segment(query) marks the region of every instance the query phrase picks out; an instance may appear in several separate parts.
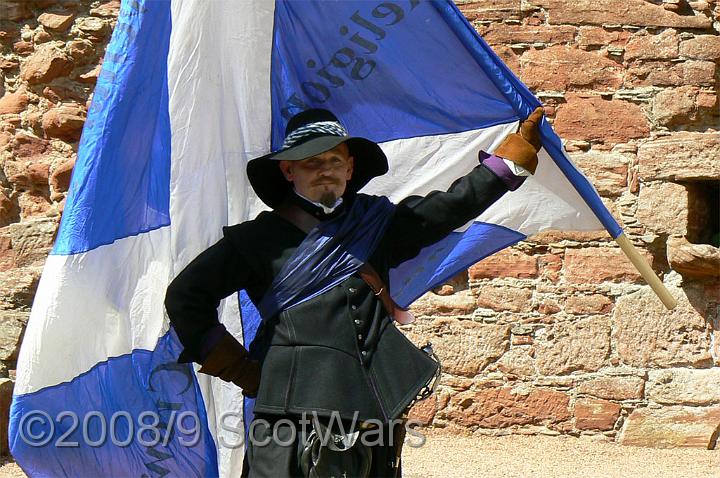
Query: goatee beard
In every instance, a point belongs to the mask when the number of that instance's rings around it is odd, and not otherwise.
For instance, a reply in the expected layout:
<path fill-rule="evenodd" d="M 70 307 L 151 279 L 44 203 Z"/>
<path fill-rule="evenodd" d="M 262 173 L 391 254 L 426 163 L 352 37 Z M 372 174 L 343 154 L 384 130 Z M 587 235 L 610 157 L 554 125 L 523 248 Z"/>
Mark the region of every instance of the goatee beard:
<path fill-rule="evenodd" d="M 337 201 L 337 197 L 333 191 L 325 191 L 327 192 L 323 192 L 318 202 L 329 208 L 331 208 L 335 205 Z"/>

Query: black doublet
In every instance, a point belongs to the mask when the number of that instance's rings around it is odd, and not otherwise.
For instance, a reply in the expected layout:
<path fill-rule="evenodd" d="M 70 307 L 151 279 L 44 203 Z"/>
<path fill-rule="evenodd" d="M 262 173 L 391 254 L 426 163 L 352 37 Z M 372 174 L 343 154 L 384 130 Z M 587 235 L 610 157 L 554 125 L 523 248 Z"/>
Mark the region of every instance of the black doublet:
<path fill-rule="evenodd" d="M 262 360 L 262 376 L 255 407 L 257 413 L 284 415 L 315 411 L 322 415 L 335 411 L 345 418 L 374 419 L 386 420 L 397 418 L 436 371 L 436 364 L 417 348 L 398 330 L 369 286 L 356 274 L 323 294 L 265 320 L 249 352 Z M 197 361 L 203 336 L 218 323 L 217 308 L 222 299 L 243 288 L 257 305 L 276 275 L 305 237 L 305 233 L 273 212 L 262 212 L 254 220 L 223 228 L 224 237 L 190 263 L 169 286 L 165 303 L 170 318 L 185 349 L 180 360 Z M 507 191 L 505 184 L 487 168 L 481 165 L 452 185 L 447 192 L 434 192 L 423 198 L 414 196 L 400 202 L 385 235 L 368 261 L 387 283 L 389 269 L 417 255 L 422 248 L 435 242 L 479 215 Z M 299 204 L 320 219 L 324 219 L 321 209 L 299 198 Z M 332 214 L 341 214 L 345 204 Z"/>

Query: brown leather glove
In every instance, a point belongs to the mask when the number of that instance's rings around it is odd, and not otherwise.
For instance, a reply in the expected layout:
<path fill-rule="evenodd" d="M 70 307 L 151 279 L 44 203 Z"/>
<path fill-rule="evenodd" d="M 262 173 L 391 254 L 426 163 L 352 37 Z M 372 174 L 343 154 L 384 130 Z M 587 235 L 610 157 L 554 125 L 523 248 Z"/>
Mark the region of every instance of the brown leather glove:
<path fill-rule="evenodd" d="M 252 398 L 257 395 L 260 379 L 260 362 L 249 359 L 248 352 L 227 330 L 222 338 L 205 359 L 199 372 L 211 375 L 235 384 L 242 388 L 244 395 Z"/>
<path fill-rule="evenodd" d="M 538 126 L 543 116 L 543 111 L 542 107 L 537 107 L 526 120 L 522 122 L 518 133 L 509 134 L 495 151 L 495 155 L 513 162 L 534 174 L 536 170 L 538 162 L 537 152 L 542 148 Z"/>

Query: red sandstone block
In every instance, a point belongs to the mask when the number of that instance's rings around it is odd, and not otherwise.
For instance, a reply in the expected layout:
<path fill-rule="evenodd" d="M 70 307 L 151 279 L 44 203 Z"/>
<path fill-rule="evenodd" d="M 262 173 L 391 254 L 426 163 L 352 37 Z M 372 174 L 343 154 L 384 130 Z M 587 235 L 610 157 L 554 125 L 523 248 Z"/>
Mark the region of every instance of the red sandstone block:
<path fill-rule="evenodd" d="M 572 283 L 584 283 L 595 284 L 607 281 L 616 282 L 641 282 L 642 278 L 633 265 L 620 249 L 600 248 L 586 248 L 582 249 L 568 249 L 565 253 L 565 260 L 564 275 L 566 280 Z M 650 262 L 652 257 L 649 253 L 640 251 Z"/>
<path fill-rule="evenodd" d="M 558 45 L 540 50 L 531 50 L 523 55 L 521 61 L 523 67 L 522 74 L 523 81 L 533 90 L 543 90 L 562 91 L 576 89 L 613 90 L 619 88 L 622 83 L 623 70 L 619 64 L 597 52 L 589 52 L 565 45 Z"/>
<path fill-rule="evenodd" d="M 580 384 L 576 389 L 577 393 L 586 394 L 595 397 L 610 400 L 639 400 L 644 398 L 644 390 L 645 380 L 639 377 L 633 376 L 626 376 L 614 377 L 599 377 Z"/>
<path fill-rule="evenodd" d="M 463 0 L 456 1 L 460 10 L 469 21 L 492 21 L 517 20 L 521 18 L 521 0 L 488 0 L 475 2 Z"/>
<path fill-rule="evenodd" d="M 469 270 L 469 275 L 470 279 L 496 278 L 501 277 L 524 278 L 534 278 L 538 276 L 538 272 L 537 261 L 535 257 L 518 251 L 506 249 L 483 260 L 472 266 Z"/>
<path fill-rule="evenodd" d="M 610 313 L 612 310 L 614 305 L 612 300 L 605 296 L 596 294 L 585 296 L 581 295 L 568 297 L 565 304 L 565 311 L 574 314 L 603 314 Z"/>
<path fill-rule="evenodd" d="M 498 311 L 523 312 L 530 312 L 532 309 L 532 290 L 513 287 L 487 285 L 480 288 L 478 295 L 477 303 L 478 307 L 489 308 Z"/>
<path fill-rule="evenodd" d="M 600 431 L 612 430 L 620 414 L 621 406 L 615 403 L 603 400 L 585 399 L 581 399 L 576 402 L 574 409 L 575 423 L 576 428 L 580 430 L 602 430 Z"/>
<path fill-rule="evenodd" d="M 513 49 L 508 46 L 504 45 L 494 45 L 492 48 L 496 54 L 500 57 L 507 67 L 508 66 L 519 78 L 521 75 L 521 68 L 520 59 Z"/>
<path fill-rule="evenodd" d="M 28 96 L 25 91 L 21 89 L 13 93 L 6 93 L 0 100 L 0 115 L 12 113 L 20 113 L 25 110 L 29 102 Z"/>
<path fill-rule="evenodd" d="M 620 47 L 624 47 L 631 35 L 625 31 L 610 31 L 601 27 L 587 26 L 580 26 L 578 44 L 582 49 L 591 49 L 609 46 Z"/>
<path fill-rule="evenodd" d="M 416 403 L 411 409 L 408 416 L 408 419 L 419 423 L 423 426 L 427 426 L 431 424 L 437 412 L 447 406 L 450 396 L 445 394 L 434 394 L 426 399 Z"/>
<path fill-rule="evenodd" d="M 64 105 L 49 110 L 43 115 L 42 122 L 43 129 L 47 137 L 59 138 L 68 141 L 75 141 L 79 140 L 86 117 L 86 113 L 83 107 L 79 105 Z"/>
<path fill-rule="evenodd" d="M 543 7 L 548 11 L 550 24 L 581 24 L 604 25 L 611 24 L 666 27 L 707 29 L 712 27 L 712 19 L 705 14 L 689 15 L 680 14 L 667 10 L 661 6 L 645 0 L 575 0 L 571 2 L 567 0 L 535 0 L 531 3 L 537 6 Z"/>
<path fill-rule="evenodd" d="M 572 26 L 547 26 L 541 25 L 537 26 L 519 25 L 492 24 L 477 30 L 490 45 L 504 45 L 516 43 L 550 43 L 552 44 L 573 42 L 577 28 Z"/>
<path fill-rule="evenodd" d="M 610 144 L 624 143 L 649 136 L 650 130 L 650 125 L 641 107 L 631 102 L 620 100 L 606 100 L 600 97 L 587 97 L 569 94 L 567 98 L 567 103 L 558 109 L 554 125 L 556 132 L 561 136 L 567 139 L 576 139 L 590 141 L 603 141 Z M 609 117 L 613 121 L 608 121 Z"/>
<path fill-rule="evenodd" d="M 562 392 L 542 388 L 533 389 L 526 393 L 521 393 L 508 387 L 486 388 L 479 391 L 469 391 L 456 394 L 451 400 L 447 412 L 448 418 L 461 426 L 478 426 L 488 428 L 502 428 L 518 425 L 558 423 L 570 419 L 569 404 L 569 396 Z"/>
<path fill-rule="evenodd" d="M 23 65 L 21 73 L 21 78 L 31 84 L 47 83 L 56 78 L 67 75 L 73 68 L 72 63 L 64 51 L 53 44 L 44 44 L 39 46 Z"/>
<path fill-rule="evenodd" d="M 631 63 L 627 69 L 626 82 L 628 87 L 667 86 L 680 86 L 684 85 L 711 86 L 715 85 L 715 71 L 716 67 L 713 61 L 688 60 L 680 63 L 665 62 L 659 61 L 637 62 Z"/>
<path fill-rule="evenodd" d="M 13 44 L 13 51 L 19 55 L 25 56 L 31 54 L 34 50 L 34 46 L 32 42 L 26 41 L 19 41 Z"/>
<path fill-rule="evenodd" d="M 720 59 L 720 36 L 716 35 L 699 35 L 694 38 L 684 41 L 680 45 L 680 56 L 702 60 L 716 60 Z"/>
<path fill-rule="evenodd" d="M 674 29 L 668 29 L 657 35 L 647 34 L 638 34 L 633 36 L 627 44 L 625 48 L 624 60 L 647 59 L 658 59 L 671 60 L 677 58 L 679 53 L 679 35 Z"/>

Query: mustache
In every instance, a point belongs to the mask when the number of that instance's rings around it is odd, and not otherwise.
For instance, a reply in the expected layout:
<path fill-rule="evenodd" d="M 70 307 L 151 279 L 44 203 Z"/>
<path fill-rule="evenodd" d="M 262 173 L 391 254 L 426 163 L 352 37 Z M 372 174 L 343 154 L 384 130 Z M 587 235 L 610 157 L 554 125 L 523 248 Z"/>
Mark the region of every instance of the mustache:
<path fill-rule="evenodd" d="M 332 178 L 327 177 L 329 178 L 321 178 L 314 181 L 312 183 L 313 186 L 328 184 L 339 184 L 339 180 Z"/>

